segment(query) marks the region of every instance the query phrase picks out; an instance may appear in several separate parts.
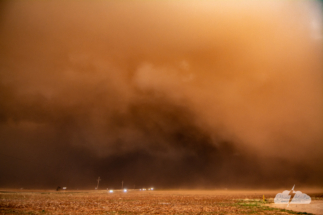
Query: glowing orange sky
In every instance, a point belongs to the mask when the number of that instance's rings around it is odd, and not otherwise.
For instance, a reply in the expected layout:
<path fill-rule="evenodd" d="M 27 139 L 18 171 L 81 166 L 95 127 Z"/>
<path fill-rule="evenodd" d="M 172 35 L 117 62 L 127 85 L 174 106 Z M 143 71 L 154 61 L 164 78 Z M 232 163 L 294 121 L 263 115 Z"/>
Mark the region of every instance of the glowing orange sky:
<path fill-rule="evenodd" d="M 0 177 L 0 186 L 17 186 L 21 184 L 20 178 L 25 178 L 31 186 L 40 169 L 46 169 L 44 186 L 51 186 L 65 180 L 84 186 L 93 177 L 108 175 L 107 169 L 116 176 L 102 183 L 113 183 L 122 179 L 155 183 L 165 187 L 184 186 L 219 186 L 223 183 L 250 186 L 261 178 L 272 182 L 273 186 L 279 186 L 283 177 L 308 185 L 320 185 L 322 179 L 323 104 L 322 73 L 322 14 L 315 2 L 307 1 L 258 2 L 190 1 L 186 2 L 102 1 L 91 2 L 35 1 L 8 1 L 1 4 L 0 31 L 0 146 L 6 159 L 0 165 L 0 170 L 9 173 Z M 21 159 L 11 163 L 10 156 Z M 182 178 L 188 175 L 190 180 L 183 182 Z M 54 171 L 65 173 L 58 176 Z"/>

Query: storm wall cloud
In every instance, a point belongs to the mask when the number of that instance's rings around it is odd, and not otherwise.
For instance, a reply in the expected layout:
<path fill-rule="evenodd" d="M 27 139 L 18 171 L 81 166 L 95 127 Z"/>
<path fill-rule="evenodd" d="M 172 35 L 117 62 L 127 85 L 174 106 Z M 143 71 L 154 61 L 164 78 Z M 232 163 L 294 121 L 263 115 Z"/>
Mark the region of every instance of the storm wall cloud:
<path fill-rule="evenodd" d="M 299 183 L 305 186 L 322 186 L 322 171 L 323 111 L 322 14 L 319 3 L 312 1 L 284 1 L 280 2 L 168 1 L 97 1 L 93 2 L 33 1 L 8 1 L 1 3 L 0 30 L 0 172 L 0 187 L 54 187 L 58 185 L 76 188 L 94 188 L 98 175 L 102 178 L 102 186 L 117 188 L 123 179 L 130 186 L 154 186 L 164 188 L 278 187 L 289 184 Z"/>

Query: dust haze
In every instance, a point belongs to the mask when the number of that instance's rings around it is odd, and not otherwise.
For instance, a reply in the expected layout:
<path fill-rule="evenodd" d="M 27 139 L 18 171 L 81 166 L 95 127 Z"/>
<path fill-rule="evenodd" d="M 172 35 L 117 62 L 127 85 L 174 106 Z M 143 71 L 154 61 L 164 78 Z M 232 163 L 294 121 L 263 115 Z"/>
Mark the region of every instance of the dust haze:
<path fill-rule="evenodd" d="M 122 179 L 127 187 L 154 186 L 160 188 L 269 188 L 297 185 L 301 187 L 322 186 L 323 146 L 323 87 L 322 4 L 311 1 L 119 1 L 5 1 L 0 4 L 0 151 L 0 187 L 50 188 L 58 185 L 73 188 L 95 188 L 98 175 L 102 178 L 101 188 L 120 187 Z"/>

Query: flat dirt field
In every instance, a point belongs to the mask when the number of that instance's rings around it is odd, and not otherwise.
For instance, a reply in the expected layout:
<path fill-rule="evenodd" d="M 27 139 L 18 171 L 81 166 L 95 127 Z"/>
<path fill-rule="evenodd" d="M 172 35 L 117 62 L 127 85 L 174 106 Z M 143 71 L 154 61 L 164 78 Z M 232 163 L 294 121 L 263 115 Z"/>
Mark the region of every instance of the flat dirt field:
<path fill-rule="evenodd" d="M 125 193 L 115 190 L 114 193 L 109 193 L 105 190 L 93 191 L 78 191 L 26 190 L 3 190 L 0 190 L 0 214 L 306 214 L 306 210 L 298 212 L 292 211 L 285 207 L 279 208 L 272 207 L 273 199 L 277 193 L 283 190 L 271 191 L 207 191 L 187 191 L 183 190 L 179 191 L 147 191 L 129 190 Z M 308 206 L 316 202 L 320 203 L 323 199 L 323 191 L 302 191 L 311 196 L 312 202 Z M 316 214 L 322 214 L 323 212 L 319 210 L 310 212 Z M 266 202 L 262 201 L 265 194 Z"/>

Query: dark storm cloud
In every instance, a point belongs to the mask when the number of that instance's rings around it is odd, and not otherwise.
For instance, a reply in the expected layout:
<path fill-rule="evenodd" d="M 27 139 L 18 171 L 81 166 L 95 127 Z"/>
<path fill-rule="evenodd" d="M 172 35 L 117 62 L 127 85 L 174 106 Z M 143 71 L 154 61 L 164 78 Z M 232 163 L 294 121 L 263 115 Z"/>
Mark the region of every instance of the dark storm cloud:
<path fill-rule="evenodd" d="M 323 128 L 322 65 L 322 32 L 321 11 L 316 11 L 314 2 L 242 2 L 238 3 L 210 2 L 118 2 L 114 1 L 92 2 L 15 1 L 5 4 L 1 18 L 0 39 L 0 116 L 1 172 L 0 183 L 4 186 L 55 186 L 59 184 L 83 188 L 91 185 L 96 177 L 101 176 L 103 186 L 119 186 L 121 180 L 125 180 L 129 186 L 190 187 L 208 187 L 279 186 L 297 181 L 305 186 L 321 185 L 321 178 Z"/>

